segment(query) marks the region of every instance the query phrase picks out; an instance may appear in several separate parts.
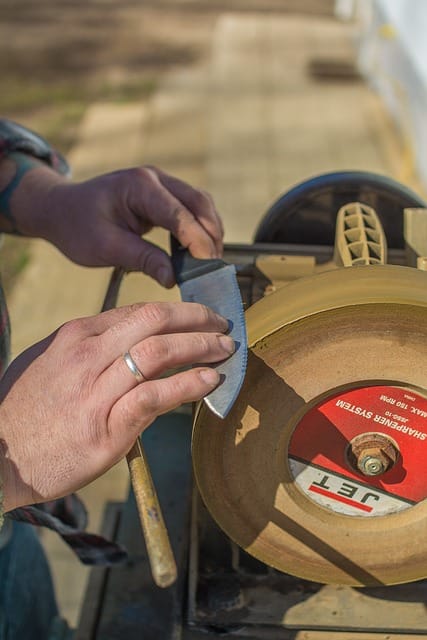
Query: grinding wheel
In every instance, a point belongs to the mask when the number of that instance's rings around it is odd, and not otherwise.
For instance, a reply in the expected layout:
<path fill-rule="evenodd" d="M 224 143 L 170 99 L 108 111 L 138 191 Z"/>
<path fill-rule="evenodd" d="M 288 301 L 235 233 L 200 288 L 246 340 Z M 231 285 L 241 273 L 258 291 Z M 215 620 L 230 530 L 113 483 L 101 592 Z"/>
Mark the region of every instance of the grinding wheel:
<path fill-rule="evenodd" d="M 198 406 L 193 429 L 193 462 L 197 484 L 208 509 L 224 532 L 246 551 L 274 568 L 315 582 L 355 585 L 385 585 L 413 581 L 427 576 L 427 382 L 427 273 L 406 267 L 385 265 L 343 268 L 298 280 L 257 302 L 247 312 L 249 355 L 247 377 L 236 403 L 225 420 L 218 419 L 202 403 Z M 381 470 L 372 463 L 385 463 Z"/>

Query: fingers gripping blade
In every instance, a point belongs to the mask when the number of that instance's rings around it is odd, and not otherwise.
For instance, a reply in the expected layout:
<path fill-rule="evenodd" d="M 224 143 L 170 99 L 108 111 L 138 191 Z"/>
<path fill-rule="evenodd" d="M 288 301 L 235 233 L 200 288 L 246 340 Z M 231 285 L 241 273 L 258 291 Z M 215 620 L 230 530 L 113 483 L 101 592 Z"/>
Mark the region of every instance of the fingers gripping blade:
<path fill-rule="evenodd" d="M 245 375 L 247 359 L 247 344 L 246 329 L 243 305 L 236 275 L 235 265 L 227 265 L 219 269 L 184 282 L 180 286 L 181 296 L 184 301 L 201 303 L 209 307 L 214 311 L 229 320 L 230 326 L 229 334 L 235 342 L 236 350 L 228 359 L 218 363 L 214 367 L 221 375 L 221 381 L 218 387 L 205 397 L 205 402 L 214 413 L 223 419 L 227 415 L 239 393 Z"/>

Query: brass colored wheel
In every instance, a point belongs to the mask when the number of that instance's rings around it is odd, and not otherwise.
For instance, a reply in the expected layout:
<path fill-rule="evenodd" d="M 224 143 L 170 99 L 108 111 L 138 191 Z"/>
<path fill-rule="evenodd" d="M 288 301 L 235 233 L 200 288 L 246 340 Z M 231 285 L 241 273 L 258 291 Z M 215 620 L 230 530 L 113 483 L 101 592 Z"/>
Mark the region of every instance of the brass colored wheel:
<path fill-rule="evenodd" d="M 377 585 L 407 582 L 427 577 L 427 322 L 427 273 L 400 266 L 366 266 L 332 271 L 295 281 L 253 305 L 246 313 L 250 348 L 246 380 L 236 403 L 224 422 L 215 416 L 202 404 L 198 407 L 193 433 L 193 461 L 197 483 L 208 509 L 228 536 L 258 559 L 282 571 L 317 582 L 356 585 Z"/>

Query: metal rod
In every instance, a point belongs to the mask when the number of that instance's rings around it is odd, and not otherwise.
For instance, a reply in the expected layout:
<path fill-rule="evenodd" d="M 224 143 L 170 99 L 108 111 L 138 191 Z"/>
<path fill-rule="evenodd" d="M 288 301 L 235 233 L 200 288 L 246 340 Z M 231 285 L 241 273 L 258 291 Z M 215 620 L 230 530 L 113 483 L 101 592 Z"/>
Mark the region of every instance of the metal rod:
<path fill-rule="evenodd" d="M 224 259 L 229 263 L 235 264 L 238 273 L 243 272 L 250 275 L 257 257 L 268 255 L 292 255 L 315 256 L 316 262 L 320 264 L 333 259 L 334 247 L 329 245 L 310 245 L 275 243 L 258 243 L 250 244 L 226 243 L 224 246 Z M 394 264 L 407 265 L 405 252 L 405 248 L 388 248 L 388 263 Z"/>

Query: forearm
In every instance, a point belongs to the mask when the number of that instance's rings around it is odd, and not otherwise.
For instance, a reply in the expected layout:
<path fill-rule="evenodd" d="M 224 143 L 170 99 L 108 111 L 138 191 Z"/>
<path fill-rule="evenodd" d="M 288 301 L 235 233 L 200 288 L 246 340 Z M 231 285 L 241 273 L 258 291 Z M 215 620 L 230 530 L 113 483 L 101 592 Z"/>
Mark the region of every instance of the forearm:
<path fill-rule="evenodd" d="M 0 160 L 0 232 L 10 233 L 35 237 L 44 237 L 47 224 L 47 215 L 49 207 L 50 192 L 55 185 L 67 181 L 67 179 L 38 159 L 21 152 L 12 152 Z"/>
<path fill-rule="evenodd" d="M 30 236 L 36 236 L 43 235 L 43 228 L 46 222 L 47 201 L 46 197 L 54 184 L 69 174 L 69 168 L 65 159 L 42 138 L 36 133 L 8 119 L 0 118 L 0 232 L 13 233 Z"/>

